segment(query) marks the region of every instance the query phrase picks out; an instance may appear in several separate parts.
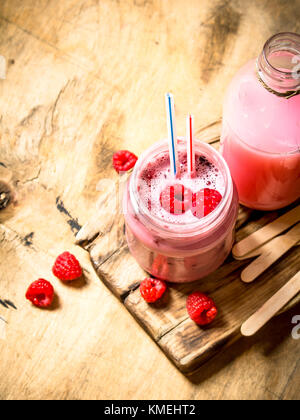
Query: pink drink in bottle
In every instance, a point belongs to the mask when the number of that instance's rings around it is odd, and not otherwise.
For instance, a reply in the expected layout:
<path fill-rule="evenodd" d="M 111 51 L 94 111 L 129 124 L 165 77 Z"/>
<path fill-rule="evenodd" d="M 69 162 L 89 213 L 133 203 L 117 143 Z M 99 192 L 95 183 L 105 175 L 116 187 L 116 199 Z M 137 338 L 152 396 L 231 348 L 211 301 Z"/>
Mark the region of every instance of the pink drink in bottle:
<path fill-rule="evenodd" d="M 300 96 L 297 92 L 300 88 L 300 35 L 287 33 L 274 36 L 265 45 L 263 51 L 257 61 L 253 60 L 248 63 L 237 73 L 228 90 L 225 100 L 223 118 L 223 127 L 221 141 L 221 151 L 229 167 L 234 181 L 237 187 L 241 203 L 252 208 L 264 210 L 275 210 L 288 205 L 300 197 Z"/>

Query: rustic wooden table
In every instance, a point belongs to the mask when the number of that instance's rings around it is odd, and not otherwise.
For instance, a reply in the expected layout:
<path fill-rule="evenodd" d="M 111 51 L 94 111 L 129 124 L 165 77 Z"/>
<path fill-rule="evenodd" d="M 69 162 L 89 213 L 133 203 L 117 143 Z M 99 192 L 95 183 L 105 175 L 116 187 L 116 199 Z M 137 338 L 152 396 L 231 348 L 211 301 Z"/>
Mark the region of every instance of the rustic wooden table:
<path fill-rule="evenodd" d="M 200 1 L 194 0 L 2 0 L 0 6 L 0 78 L 1 93 L 0 144 L 0 243 L 0 355 L 0 399 L 11 399 L 298 399 L 300 395 L 299 342 L 291 337 L 292 318 L 300 312 L 299 306 L 274 319 L 256 337 L 240 340 L 209 362 L 194 376 L 186 378 L 174 367 L 94 273 L 87 253 L 74 245 L 74 234 L 94 214 L 99 179 L 116 177 L 111 165 L 112 152 L 121 148 L 127 148 L 139 154 L 155 140 L 166 135 L 163 93 L 171 90 L 176 98 L 179 134 L 184 132 L 184 114 L 193 111 L 198 129 L 220 117 L 225 89 L 236 70 L 249 59 L 257 55 L 266 39 L 277 31 L 300 31 L 300 1 L 268 0 Z M 85 278 L 70 285 L 61 284 L 50 272 L 55 255 L 67 249 L 74 251 L 84 266 Z M 28 284 L 39 277 L 48 278 L 58 292 L 53 309 L 44 312 L 33 307 L 23 298 Z"/>

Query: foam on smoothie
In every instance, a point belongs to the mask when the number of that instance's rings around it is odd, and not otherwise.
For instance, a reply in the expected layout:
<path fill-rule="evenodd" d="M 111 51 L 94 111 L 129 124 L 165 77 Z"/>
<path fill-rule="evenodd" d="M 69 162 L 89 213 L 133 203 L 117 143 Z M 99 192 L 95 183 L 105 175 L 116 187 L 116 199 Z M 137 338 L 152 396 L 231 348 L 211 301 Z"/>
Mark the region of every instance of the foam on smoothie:
<path fill-rule="evenodd" d="M 178 156 L 180 164 L 180 178 L 174 179 L 171 173 L 169 156 L 167 152 L 157 155 L 154 159 L 141 169 L 138 180 L 138 193 L 145 206 L 150 210 L 152 215 L 158 217 L 163 221 L 180 224 L 185 224 L 192 223 L 199 219 L 194 216 L 190 210 L 180 215 L 171 214 L 161 207 L 160 200 L 160 194 L 167 185 L 181 184 L 195 193 L 204 188 L 209 188 L 217 190 L 223 197 L 225 192 L 225 184 L 223 176 L 216 166 L 204 155 L 196 152 L 195 159 L 195 175 L 191 178 L 188 172 L 187 165 L 187 154 L 183 151 L 179 151 Z"/>

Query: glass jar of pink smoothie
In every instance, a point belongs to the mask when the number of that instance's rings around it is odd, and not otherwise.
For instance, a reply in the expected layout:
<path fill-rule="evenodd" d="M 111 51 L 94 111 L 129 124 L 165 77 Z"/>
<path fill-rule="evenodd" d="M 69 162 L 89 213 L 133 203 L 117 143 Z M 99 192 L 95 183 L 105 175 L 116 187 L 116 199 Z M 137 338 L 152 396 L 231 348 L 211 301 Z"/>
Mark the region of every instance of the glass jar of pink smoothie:
<path fill-rule="evenodd" d="M 238 190 L 240 202 L 248 207 L 261 210 L 275 210 L 286 206 L 297 200 L 300 196 L 300 35 L 291 33 L 282 33 L 274 36 L 267 41 L 258 59 L 249 61 L 237 74 L 232 81 L 225 98 L 223 117 L 223 126 L 221 140 L 221 151 L 229 167 L 234 181 Z"/>
<path fill-rule="evenodd" d="M 127 184 L 127 190 L 124 196 L 123 208 L 126 226 L 126 236 L 129 250 L 143 269 L 155 277 L 172 282 L 181 283 L 193 281 L 201 278 L 216 270 L 224 261 L 230 253 L 234 239 L 235 225 L 238 212 L 238 197 L 227 164 L 220 154 L 211 146 L 195 140 L 196 173 L 193 178 L 188 174 L 187 166 L 186 143 L 184 139 L 178 138 L 178 146 L 180 169 L 180 177 L 175 180 L 170 173 L 170 166 L 168 141 L 164 140 L 155 144 L 141 155 Z M 217 207 L 210 213 L 196 217 L 189 208 L 181 214 L 172 214 L 163 208 L 160 201 L 161 193 L 166 186 L 174 183 L 183 185 L 186 191 L 196 192 L 204 188 L 216 189 L 223 196 Z"/>

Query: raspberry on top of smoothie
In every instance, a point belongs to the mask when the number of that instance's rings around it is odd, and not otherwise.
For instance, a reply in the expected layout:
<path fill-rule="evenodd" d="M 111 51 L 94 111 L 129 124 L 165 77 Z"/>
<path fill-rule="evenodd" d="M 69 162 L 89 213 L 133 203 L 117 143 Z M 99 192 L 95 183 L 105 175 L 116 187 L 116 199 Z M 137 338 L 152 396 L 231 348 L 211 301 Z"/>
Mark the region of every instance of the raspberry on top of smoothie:
<path fill-rule="evenodd" d="M 164 221 L 175 223 L 190 223 L 195 222 L 195 218 L 199 219 L 206 216 L 214 210 L 220 203 L 225 190 L 225 184 L 223 176 L 216 166 L 205 156 L 196 152 L 195 159 L 195 172 L 192 178 L 188 172 L 187 163 L 187 153 L 183 151 L 179 151 L 178 156 L 180 164 L 180 178 L 174 179 L 170 171 L 170 161 L 168 153 L 161 153 L 141 170 L 139 177 L 138 188 L 139 195 L 141 200 L 151 213 Z"/>
<path fill-rule="evenodd" d="M 160 194 L 160 203 L 163 208 L 168 212 L 172 214 L 176 214 L 177 215 L 182 214 L 189 210 L 192 204 L 192 191 L 188 188 L 184 187 L 184 185 L 180 184 L 171 184 L 173 185 L 168 185 L 164 188 Z"/>

